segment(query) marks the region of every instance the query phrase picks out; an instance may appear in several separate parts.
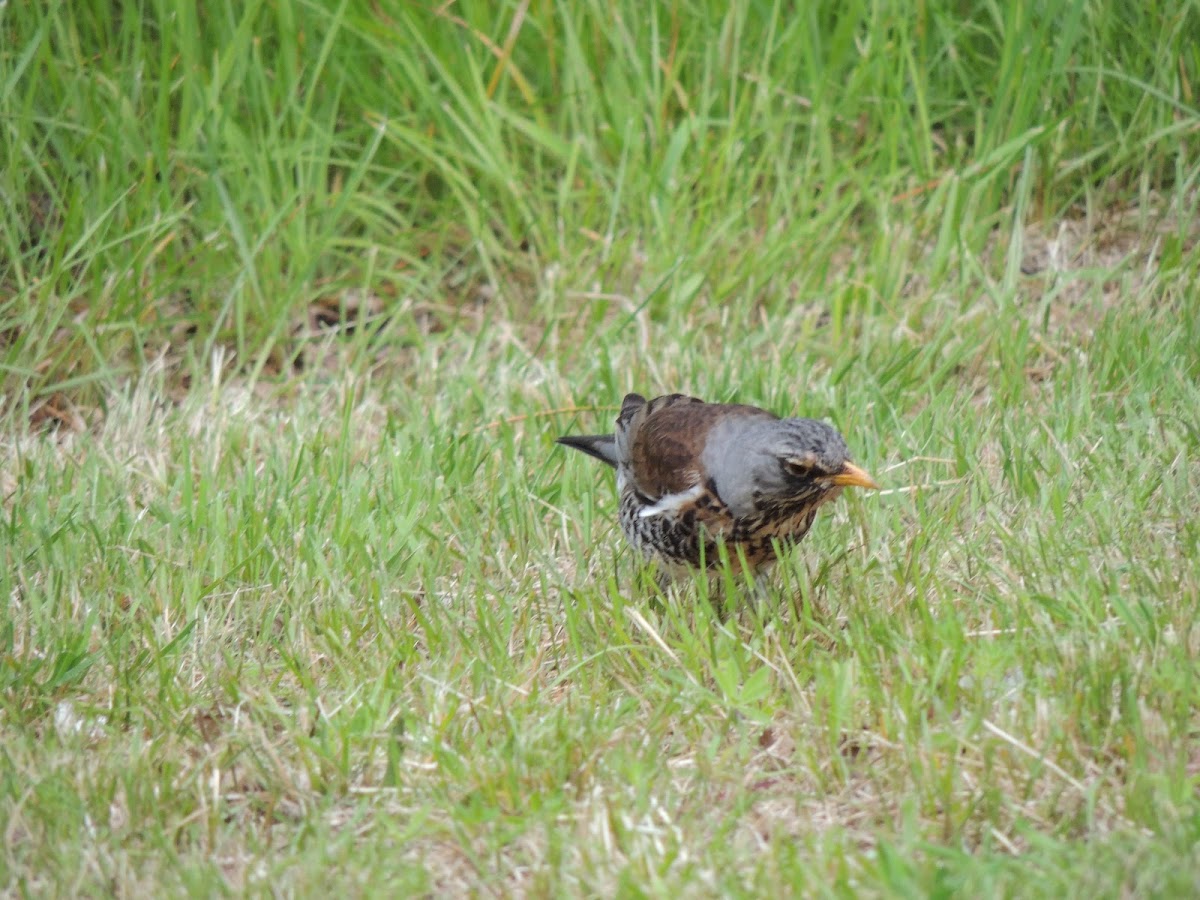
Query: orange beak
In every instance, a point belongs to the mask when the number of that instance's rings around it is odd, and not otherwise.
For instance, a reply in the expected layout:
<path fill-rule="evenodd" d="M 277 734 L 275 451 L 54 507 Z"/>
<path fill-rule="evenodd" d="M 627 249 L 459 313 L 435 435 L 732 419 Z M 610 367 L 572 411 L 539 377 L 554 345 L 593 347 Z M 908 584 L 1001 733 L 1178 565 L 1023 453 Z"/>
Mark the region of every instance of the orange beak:
<path fill-rule="evenodd" d="M 868 489 L 876 489 L 880 487 L 867 472 L 847 461 L 841 472 L 830 479 L 834 485 L 845 487 L 847 486 Z"/>

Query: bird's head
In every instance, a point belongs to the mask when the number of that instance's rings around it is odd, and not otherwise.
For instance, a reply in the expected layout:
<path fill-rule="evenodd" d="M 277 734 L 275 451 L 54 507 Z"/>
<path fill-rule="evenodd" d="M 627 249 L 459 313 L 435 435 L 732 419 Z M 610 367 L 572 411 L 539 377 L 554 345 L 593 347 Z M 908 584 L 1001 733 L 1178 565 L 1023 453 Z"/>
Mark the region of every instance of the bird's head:
<path fill-rule="evenodd" d="M 837 497 L 845 487 L 877 489 L 878 485 L 865 471 L 850 461 L 848 448 L 840 433 L 826 423 L 810 419 L 792 418 L 755 421 L 737 428 L 715 429 L 706 452 L 707 470 L 721 473 L 719 493 L 735 512 L 743 512 L 765 503 L 822 503 Z"/>
<path fill-rule="evenodd" d="M 850 486 L 877 490 L 878 485 L 867 473 L 850 461 L 848 448 L 841 434 L 826 423 L 810 419 L 785 419 L 778 422 L 778 437 L 771 445 L 771 452 L 777 461 L 785 492 L 789 487 L 799 492 L 813 486 L 828 489 Z"/>

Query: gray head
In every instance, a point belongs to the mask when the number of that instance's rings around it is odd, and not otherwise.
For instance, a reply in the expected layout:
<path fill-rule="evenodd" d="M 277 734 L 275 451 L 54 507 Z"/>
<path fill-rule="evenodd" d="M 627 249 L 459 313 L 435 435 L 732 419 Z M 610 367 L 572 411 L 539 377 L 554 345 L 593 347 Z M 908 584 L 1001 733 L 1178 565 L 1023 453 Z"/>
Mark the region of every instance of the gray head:
<path fill-rule="evenodd" d="M 740 420 L 732 418 L 716 424 L 708 436 L 702 458 L 705 469 L 716 480 L 718 492 L 735 515 L 749 515 L 765 504 L 819 502 L 836 498 L 844 486 L 878 487 L 868 474 L 850 462 L 848 448 L 843 438 L 834 428 L 820 421 L 800 418 Z"/>

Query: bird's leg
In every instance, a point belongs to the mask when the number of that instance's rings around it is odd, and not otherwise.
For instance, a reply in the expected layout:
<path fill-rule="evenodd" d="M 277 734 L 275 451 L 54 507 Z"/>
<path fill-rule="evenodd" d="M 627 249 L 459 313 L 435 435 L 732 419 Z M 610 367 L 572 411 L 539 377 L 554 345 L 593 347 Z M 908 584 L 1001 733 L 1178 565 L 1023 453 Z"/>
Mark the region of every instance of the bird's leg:
<path fill-rule="evenodd" d="M 659 592 L 665 596 L 675 582 L 675 579 L 671 573 L 661 566 L 655 566 L 654 577 L 655 584 Z"/>
<path fill-rule="evenodd" d="M 769 571 L 765 570 L 757 570 L 747 585 L 747 596 L 753 601 L 766 605 L 770 599 L 769 582 Z"/>

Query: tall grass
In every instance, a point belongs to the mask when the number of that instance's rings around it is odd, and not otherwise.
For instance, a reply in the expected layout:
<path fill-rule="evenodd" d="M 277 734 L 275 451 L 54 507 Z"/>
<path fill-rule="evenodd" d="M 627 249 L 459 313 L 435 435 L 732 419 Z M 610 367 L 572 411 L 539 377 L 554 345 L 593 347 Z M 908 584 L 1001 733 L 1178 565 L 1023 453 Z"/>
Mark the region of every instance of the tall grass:
<path fill-rule="evenodd" d="M 892 294 L 901 284 L 900 263 L 932 253 L 937 278 L 953 278 L 962 250 L 978 251 L 1018 205 L 1023 219 L 1053 220 L 1071 209 L 1112 205 L 1157 189 L 1188 191 L 1194 181 L 1196 11 L 1190 4 L 826 4 L 797 8 L 787 4 L 456 3 L 436 5 L 215 4 L 201 9 L 148 2 L 120 6 L 12 3 L 3 13 L 3 193 L 5 393 L 10 410 L 61 391 L 90 404 L 169 345 L 202 366 L 218 343 L 233 348 L 237 365 L 256 375 L 296 356 L 295 326 L 308 304 L 363 286 L 390 301 L 430 293 L 454 307 L 469 299 L 446 282 L 487 285 L 512 315 L 541 322 L 572 311 L 543 280 L 556 269 L 614 293 L 665 283 L 643 303 L 657 316 L 738 295 L 776 311 L 789 294 L 759 274 L 789 267 L 798 294 L 813 297 L 844 269 L 848 237 Z"/>

